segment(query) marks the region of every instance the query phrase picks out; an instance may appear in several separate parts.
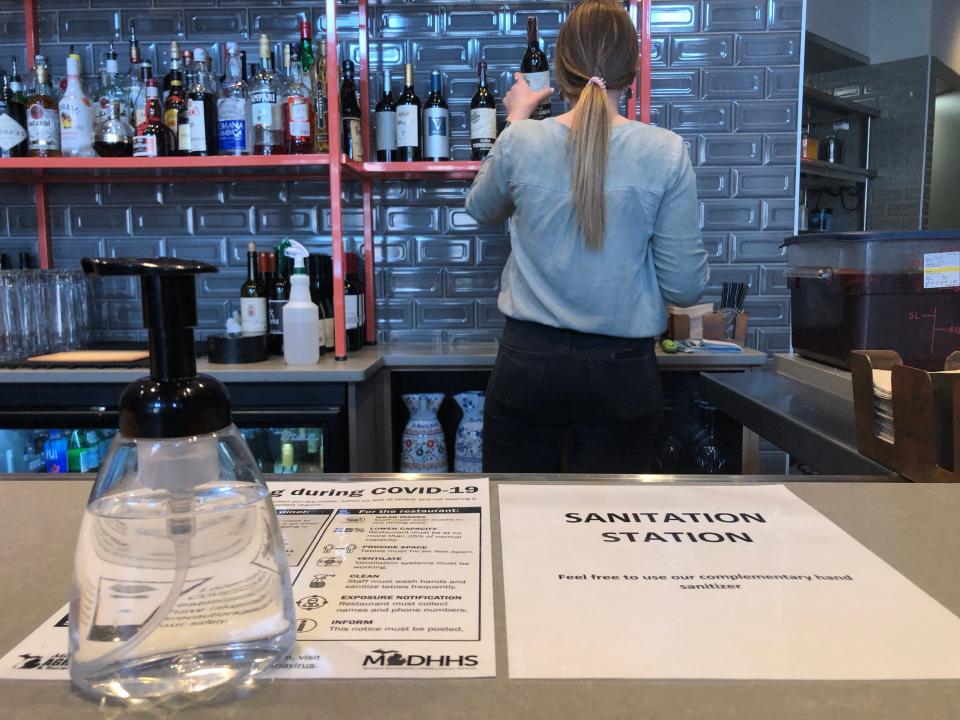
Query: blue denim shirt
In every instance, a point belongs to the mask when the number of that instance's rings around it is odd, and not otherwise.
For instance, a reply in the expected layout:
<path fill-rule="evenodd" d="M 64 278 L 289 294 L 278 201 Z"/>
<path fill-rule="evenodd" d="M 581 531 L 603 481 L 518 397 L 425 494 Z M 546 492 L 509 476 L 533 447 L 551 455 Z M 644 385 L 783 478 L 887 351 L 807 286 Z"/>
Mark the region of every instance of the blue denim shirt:
<path fill-rule="evenodd" d="M 503 271 L 498 308 L 509 317 L 577 331 L 623 337 L 654 337 L 666 329 L 666 302 L 682 306 L 692 305 L 701 297 L 709 277 L 707 254 L 700 235 L 696 177 L 681 137 L 670 131 L 635 122 L 612 126 L 605 180 L 605 233 L 601 249 L 588 249 L 577 226 L 571 192 L 572 157 L 567 153 L 568 128 L 554 119 L 528 120 L 512 125 L 501 134 L 473 182 L 466 204 L 467 212 L 480 223 L 495 223 L 510 218 L 511 252 Z"/>

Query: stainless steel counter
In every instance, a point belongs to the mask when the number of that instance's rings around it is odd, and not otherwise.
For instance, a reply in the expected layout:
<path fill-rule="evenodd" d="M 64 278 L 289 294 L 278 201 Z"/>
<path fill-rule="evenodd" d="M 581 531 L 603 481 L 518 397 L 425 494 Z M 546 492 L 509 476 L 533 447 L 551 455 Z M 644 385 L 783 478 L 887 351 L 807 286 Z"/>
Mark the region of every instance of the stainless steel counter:
<path fill-rule="evenodd" d="M 860 682 L 648 680 L 516 681 L 508 680 L 498 514 L 493 490 L 493 531 L 494 585 L 498 676 L 490 679 L 456 680 L 361 680 L 264 682 L 239 701 L 177 711 L 178 720 L 289 720 L 403 718 L 423 720 L 513 718 L 559 720 L 569 718 L 708 718 L 715 720 L 827 720 L 856 718 L 887 720 L 956 718 L 960 702 L 960 680 Z M 953 612 L 960 612 L 960 577 L 951 561 L 960 554 L 960 487 L 953 485 L 827 483 L 792 483 L 787 486 Z M 35 481 L 19 479 L 0 482 L 5 498 L 0 513 L 0 651 L 6 652 L 61 606 L 69 591 L 73 548 L 89 485 L 88 481 Z M 66 682 L 0 682 L 4 720 L 78 720 L 129 717 L 120 710 L 100 707 L 73 694 Z M 608 479 L 540 476 L 493 477 L 495 484 L 517 480 L 545 482 L 652 482 L 665 480 L 657 477 Z M 688 476 L 679 482 L 715 482 Z"/>
<path fill-rule="evenodd" d="M 439 368 L 491 368 L 498 352 L 496 343 L 476 344 L 394 344 L 366 347 L 349 355 L 348 360 L 337 362 L 330 353 L 322 356 L 318 364 L 307 366 L 288 366 L 278 356 L 265 362 L 241 365 L 219 365 L 210 363 L 204 358 L 198 359 L 198 372 L 210 374 L 226 382 L 361 382 L 370 378 L 382 367 L 408 370 Z M 143 368 L 27 369 L 0 369 L 0 383 L 127 383 L 146 374 Z M 704 370 L 738 370 L 760 367 L 766 364 L 768 355 L 747 348 L 741 353 L 713 353 L 657 354 L 663 370 L 699 371 Z"/>

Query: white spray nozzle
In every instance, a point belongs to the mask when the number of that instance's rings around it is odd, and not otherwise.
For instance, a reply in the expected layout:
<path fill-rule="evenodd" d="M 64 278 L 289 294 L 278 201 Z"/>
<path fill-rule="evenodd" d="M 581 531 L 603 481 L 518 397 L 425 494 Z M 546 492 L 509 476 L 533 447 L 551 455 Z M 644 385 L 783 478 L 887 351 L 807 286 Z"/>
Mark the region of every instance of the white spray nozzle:
<path fill-rule="evenodd" d="M 310 255 L 305 247 L 297 241 L 292 239 L 288 239 L 289 246 L 285 250 L 285 255 L 294 260 L 294 272 L 305 273 L 305 259 Z"/>

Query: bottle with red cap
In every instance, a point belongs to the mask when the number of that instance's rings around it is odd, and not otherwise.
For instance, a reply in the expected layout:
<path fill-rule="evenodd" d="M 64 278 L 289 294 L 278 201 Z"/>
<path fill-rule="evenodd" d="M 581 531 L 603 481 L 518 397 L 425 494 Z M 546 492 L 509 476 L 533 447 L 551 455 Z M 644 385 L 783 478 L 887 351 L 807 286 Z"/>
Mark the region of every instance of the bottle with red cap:
<path fill-rule="evenodd" d="M 173 133 L 163 120 L 163 112 L 161 108 L 159 97 L 160 93 L 155 79 L 151 77 L 146 82 L 146 103 L 145 108 L 146 118 L 138 127 L 133 142 L 133 157 L 162 157 L 173 153 L 175 143 Z"/>

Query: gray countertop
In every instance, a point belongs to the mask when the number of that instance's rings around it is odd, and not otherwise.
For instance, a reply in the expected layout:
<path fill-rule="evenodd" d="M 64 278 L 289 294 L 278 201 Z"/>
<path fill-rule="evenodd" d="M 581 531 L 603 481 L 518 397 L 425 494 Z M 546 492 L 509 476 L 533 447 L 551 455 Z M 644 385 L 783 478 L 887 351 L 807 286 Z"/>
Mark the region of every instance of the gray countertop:
<path fill-rule="evenodd" d="M 499 540 L 499 518 L 493 491 L 493 527 L 494 587 L 498 677 L 489 679 L 285 681 L 263 682 L 242 700 L 178 711 L 176 717 L 185 720 L 286 720 L 412 718 L 419 720 L 513 718 L 538 719 L 605 718 L 710 718 L 714 720 L 835 720 L 854 718 L 885 720 L 956 718 L 960 702 L 960 680 L 866 682 L 645 680 L 511 681 L 507 675 L 506 636 Z M 960 575 L 953 570 L 952 559 L 960 555 L 960 487 L 948 484 L 790 483 L 788 487 L 949 609 L 960 613 Z M 69 592 L 73 548 L 90 482 L 80 480 L 0 481 L 5 493 L 0 518 L 0 649 L 7 651 L 60 607 Z M 76 720 L 129 717 L 117 709 L 102 708 L 75 695 L 66 682 L 0 681 L 4 720 Z M 512 480 L 549 481 L 547 476 L 515 476 Z M 592 479 L 566 477 L 562 481 L 586 482 Z M 686 476 L 681 482 L 713 481 Z M 494 477 L 494 486 L 509 479 Z M 162 712 L 141 717 L 167 717 Z"/>
<path fill-rule="evenodd" d="M 321 357 L 319 364 L 306 366 L 288 366 L 278 356 L 265 362 L 241 365 L 219 365 L 210 363 L 204 358 L 198 360 L 198 371 L 210 374 L 226 382 L 363 382 L 383 367 L 400 369 L 453 368 L 492 368 L 497 352 L 497 343 L 449 344 L 390 344 L 366 347 L 349 355 L 347 360 L 337 362 L 330 353 Z M 21 369 L 0 369 L 0 383 L 127 383 L 147 373 L 143 368 L 85 368 L 39 369 L 25 368 Z M 763 366 L 767 361 L 768 355 L 746 348 L 742 353 L 691 353 L 670 355 L 658 353 L 659 362 L 664 370 L 737 370 Z"/>
<path fill-rule="evenodd" d="M 732 374 L 709 373 L 700 377 L 702 394 L 724 413 L 789 453 L 793 458 L 804 462 L 823 473 L 848 474 L 891 474 L 890 470 L 858 453 L 856 444 L 853 403 L 851 399 L 774 371 L 768 370 L 763 372 Z"/>

